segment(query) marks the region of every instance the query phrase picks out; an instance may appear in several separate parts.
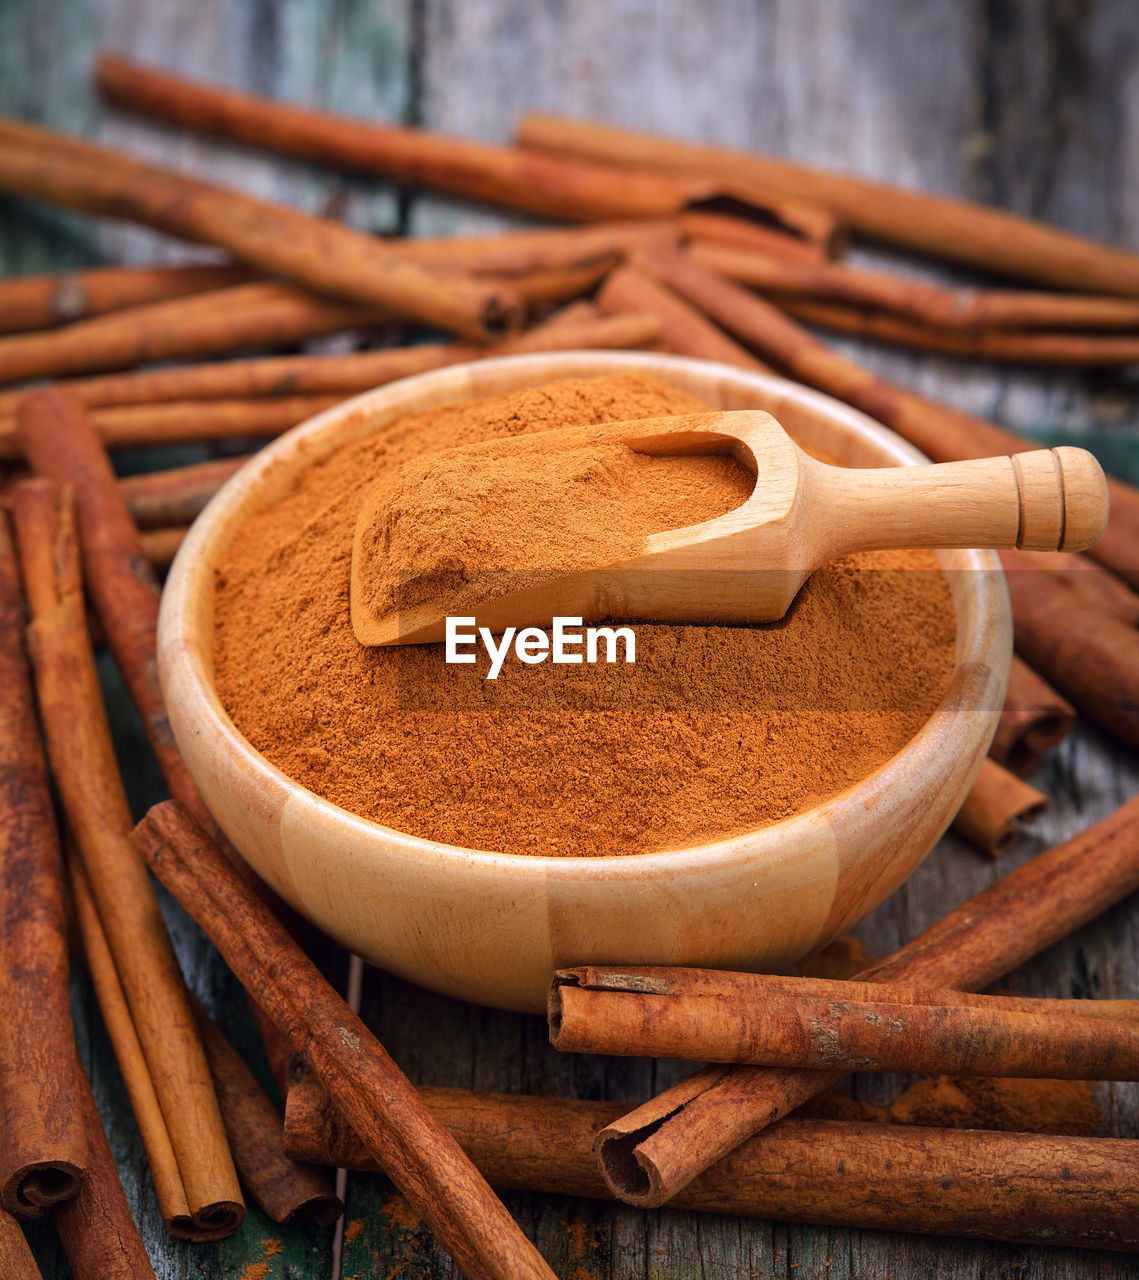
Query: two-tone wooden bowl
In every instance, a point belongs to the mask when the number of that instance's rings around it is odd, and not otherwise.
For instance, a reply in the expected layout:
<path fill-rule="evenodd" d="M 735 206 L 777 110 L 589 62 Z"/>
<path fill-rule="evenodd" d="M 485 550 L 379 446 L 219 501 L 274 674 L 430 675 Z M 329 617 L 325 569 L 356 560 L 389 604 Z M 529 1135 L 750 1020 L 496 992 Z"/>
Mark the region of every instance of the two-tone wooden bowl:
<path fill-rule="evenodd" d="M 777 971 L 851 926 L 897 887 L 928 853 L 959 807 L 986 753 L 1003 701 L 1012 645 L 1007 593 L 995 553 L 978 551 L 937 552 L 950 583 L 957 619 L 956 666 L 949 690 L 930 720 L 902 750 L 862 781 L 801 815 L 717 842 L 665 852 L 591 858 L 512 855 L 445 845 L 406 834 L 351 813 L 312 793 L 277 769 L 238 732 L 215 692 L 212 671 L 215 566 L 250 514 L 283 496 L 303 469 L 340 446 L 364 438 L 404 413 L 570 377 L 629 371 L 651 374 L 720 409 L 759 408 L 770 411 L 800 443 L 849 466 L 908 465 L 926 460 L 898 436 L 842 403 L 775 377 L 660 354 L 587 352 L 503 358 L 440 370 L 368 392 L 312 419 L 271 444 L 229 481 L 195 523 L 169 574 L 159 625 L 160 674 L 177 742 L 215 817 L 250 864 L 295 908 L 367 960 L 423 985 L 469 1000 L 539 1012 L 554 968 L 587 963 L 677 964 Z"/>

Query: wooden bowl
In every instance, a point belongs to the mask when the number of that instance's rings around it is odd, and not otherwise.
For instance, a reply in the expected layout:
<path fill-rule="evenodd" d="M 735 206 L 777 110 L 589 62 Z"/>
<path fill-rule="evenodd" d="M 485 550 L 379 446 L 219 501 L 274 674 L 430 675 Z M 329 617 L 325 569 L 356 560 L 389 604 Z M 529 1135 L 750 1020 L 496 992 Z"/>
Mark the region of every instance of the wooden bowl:
<path fill-rule="evenodd" d="M 589 858 L 511 855 L 434 843 L 357 816 L 313 794 L 278 770 L 238 732 L 215 692 L 211 661 L 215 565 L 250 514 L 282 496 L 302 469 L 346 442 L 359 440 L 400 415 L 449 401 L 478 398 L 565 377 L 632 371 L 651 374 L 720 409 L 761 408 L 771 411 L 797 440 L 851 466 L 913 464 L 925 459 L 898 436 L 842 403 L 775 377 L 659 354 L 586 352 L 509 357 L 448 368 L 376 389 L 319 415 L 265 448 L 230 480 L 194 524 L 169 573 L 159 624 L 160 675 L 177 743 L 212 812 L 245 858 L 291 905 L 340 942 L 385 969 L 438 991 L 499 1007 L 541 1011 L 553 969 L 583 963 L 676 964 L 763 971 L 783 968 L 851 926 L 893 891 L 923 859 L 956 813 L 983 760 L 1003 702 L 1011 651 L 1011 625 L 1005 584 L 995 554 L 982 551 L 938 552 L 951 585 L 957 621 L 956 666 L 950 688 L 934 715 L 903 749 L 863 781 L 799 816 L 707 845 L 639 855 Z"/>

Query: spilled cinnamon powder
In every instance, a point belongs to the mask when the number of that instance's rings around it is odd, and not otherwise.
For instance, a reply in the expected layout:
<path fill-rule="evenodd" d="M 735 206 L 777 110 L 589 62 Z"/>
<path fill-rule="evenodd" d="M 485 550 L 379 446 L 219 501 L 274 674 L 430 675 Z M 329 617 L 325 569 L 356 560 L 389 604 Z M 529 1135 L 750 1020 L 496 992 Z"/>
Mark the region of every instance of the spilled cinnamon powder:
<path fill-rule="evenodd" d="M 792 816 L 855 783 L 898 751 L 926 721 L 946 691 L 953 667 L 954 617 L 947 584 L 927 552 L 874 553 L 846 558 L 812 576 L 783 623 L 761 627 L 637 626 L 636 665 L 525 665 L 510 657 L 497 681 L 486 681 L 486 654 L 473 665 L 444 665 L 442 644 L 368 649 L 356 643 L 349 622 L 348 580 L 354 527 L 365 496 L 383 476 L 440 450 L 563 427 L 705 411 L 707 406 L 644 375 L 578 379 L 408 415 L 310 467 L 282 499 L 247 520 L 218 567 L 214 661 L 218 692 L 239 730 L 278 767 L 318 795 L 398 830 L 464 847 L 524 854 L 631 854 L 700 843 Z M 725 467 L 706 485 L 710 508 L 731 509 L 748 478 Z M 666 528 L 691 523 L 685 489 L 678 505 L 660 512 Z"/>
<path fill-rule="evenodd" d="M 889 1105 L 889 1119 L 894 1123 L 940 1127 L 985 1129 L 1079 1136 L 1095 1136 L 1102 1118 L 1093 1096 L 1093 1085 L 1087 1081 L 943 1076 L 919 1081 L 901 1094 Z"/>

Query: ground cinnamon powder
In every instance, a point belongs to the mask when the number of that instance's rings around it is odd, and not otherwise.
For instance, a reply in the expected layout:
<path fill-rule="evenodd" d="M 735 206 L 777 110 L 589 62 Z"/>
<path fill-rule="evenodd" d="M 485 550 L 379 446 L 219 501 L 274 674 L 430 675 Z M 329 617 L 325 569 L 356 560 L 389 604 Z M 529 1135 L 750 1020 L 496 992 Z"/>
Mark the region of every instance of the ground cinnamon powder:
<path fill-rule="evenodd" d="M 889 1106 L 889 1119 L 894 1123 L 940 1127 L 988 1129 L 1080 1136 L 1095 1136 L 1102 1120 L 1093 1095 L 1093 1085 L 1087 1081 L 943 1076 L 921 1080 L 898 1096 Z"/>
<path fill-rule="evenodd" d="M 579 428 L 553 446 L 545 438 L 501 440 L 431 453 L 390 470 L 366 497 L 355 529 L 355 587 L 368 614 L 384 617 L 431 600 L 446 600 L 446 613 L 459 616 L 489 598 L 533 586 L 542 580 L 631 558 L 642 552 L 647 535 L 707 521 L 740 506 L 751 494 L 756 479 L 731 456 L 654 457 L 619 442 L 590 439 L 588 430 Z"/>
<path fill-rule="evenodd" d="M 411 834 L 472 848 L 527 854 L 601 855 L 644 852 L 702 842 L 791 816 L 854 783 L 894 754 L 929 717 L 946 690 L 953 666 L 954 618 L 947 585 L 928 552 L 877 553 L 847 558 L 813 575 L 784 621 L 766 627 L 637 626 L 636 665 L 522 665 L 511 656 L 496 681 L 486 681 L 486 654 L 473 666 L 444 665 L 442 645 L 370 649 L 358 645 L 349 625 L 349 568 L 354 527 L 363 499 L 384 472 L 440 449 L 575 425 L 706 411 L 698 401 L 639 374 L 573 380 L 412 414 L 309 468 L 285 497 L 246 523 L 218 568 L 214 657 L 218 693 L 240 731 L 283 772 L 342 807 Z M 722 510 L 737 504 L 732 492 L 722 491 Z"/>

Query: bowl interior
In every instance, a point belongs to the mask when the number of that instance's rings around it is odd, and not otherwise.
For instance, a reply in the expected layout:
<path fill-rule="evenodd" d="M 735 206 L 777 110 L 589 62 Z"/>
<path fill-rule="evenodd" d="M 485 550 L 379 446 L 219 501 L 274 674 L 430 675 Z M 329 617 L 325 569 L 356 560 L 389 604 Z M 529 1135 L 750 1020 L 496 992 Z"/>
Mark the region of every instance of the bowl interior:
<path fill-rule="evenodd" d="M 218 698 L 213 679 L 212 649 L 214 618 L 213 569 L 248 517 L 282 498 L 303 470 L 344 446 L 365 439 L 404 414 L 457 400 L 482 398 L 560 378 L 624 372 L 645 372 L 693 395 L 717 409 L 762 408 L 773 414 L 801 446 L 846 466 L 915 465 L 929 460 L 894 432 L 837 400 L 772 375 L 750 373 L 708 362 L 641 352 L 573 352 L 509 357 L 442 369 L 359 395 L 309 420 L 271 443 L 225 484 L 193 526 L 171 569 L 164 600 L 178 603 L 177 637 L 222 735 L 234 738 L 287 788 L 313 795 L 274 766 L 242 736 Z M 999 561 L 993 551 L 947 550 L 935 553 L 950 583 L 957 622 L 956 661 L 958 670 L 974 661 L 989 662 L 993 657 L 993 624 L 1007 607 Z M 321 805 L 386 834 L 434 848 L 444 847 L 371 821 L 314 796 Z M 959 701 L 960 690 L 951 687 L 932 720 Z M 537 856 L 461 851 L 533 864 Z M 881 773 L 918 744 L 924 730 L 876 773 Z M 553 862 L 604 863 L 605 858 L 558 858 Z M 670 858 L 679 850 L 616 857 Z M 174 630 L 175 622 L 167 618 L 163 630 Z"/>

